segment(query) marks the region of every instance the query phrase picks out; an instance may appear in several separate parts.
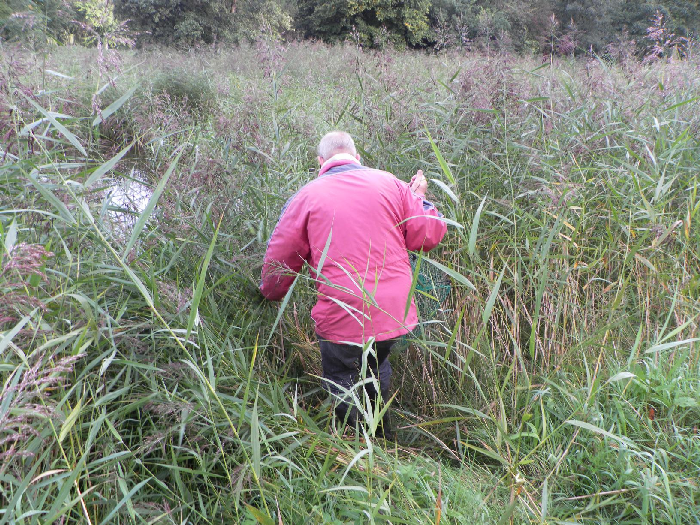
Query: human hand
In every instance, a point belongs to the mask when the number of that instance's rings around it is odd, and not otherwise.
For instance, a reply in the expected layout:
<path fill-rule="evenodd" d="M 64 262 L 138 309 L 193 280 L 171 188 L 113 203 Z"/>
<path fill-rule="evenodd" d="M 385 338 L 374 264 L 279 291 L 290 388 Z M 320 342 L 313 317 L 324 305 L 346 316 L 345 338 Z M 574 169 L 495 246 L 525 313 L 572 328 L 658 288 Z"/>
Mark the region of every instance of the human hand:
<path fill-rule="evenodd" d="M 418 170 L 415 176 L 413 176 L 409 185 L 410 188 L 413 193 L 420 197 L 425 197 L 428 185 L 427 179 L 424 176 L 422 170 Z"/>

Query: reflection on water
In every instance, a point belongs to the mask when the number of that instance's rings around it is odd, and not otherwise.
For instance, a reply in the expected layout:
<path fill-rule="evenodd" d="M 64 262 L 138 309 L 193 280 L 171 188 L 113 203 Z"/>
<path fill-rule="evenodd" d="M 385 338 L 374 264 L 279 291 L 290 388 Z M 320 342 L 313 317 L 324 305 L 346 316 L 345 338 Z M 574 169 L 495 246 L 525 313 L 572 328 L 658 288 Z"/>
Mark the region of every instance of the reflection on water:
<path fill-rule="evenodd" d="M 129 176 L 104 179 L 107 187 L 103 204 L 103 215 L 106 220 L 104 221 L 112 230 L 116 237 L 125 237 L 132 231 L 140 215 L 145 209 L 152 194 L 152 188 L 147 184 L 147 180 L 142 172 L 133 168 Z"/>

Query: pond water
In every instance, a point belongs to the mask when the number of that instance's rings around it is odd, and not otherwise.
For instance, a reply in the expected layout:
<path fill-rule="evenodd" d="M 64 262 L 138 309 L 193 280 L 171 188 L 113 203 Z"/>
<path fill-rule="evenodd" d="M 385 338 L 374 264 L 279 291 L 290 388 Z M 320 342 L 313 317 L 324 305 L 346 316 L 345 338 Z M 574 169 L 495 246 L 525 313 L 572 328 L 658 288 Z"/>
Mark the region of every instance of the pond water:
<path fill-rule="evenodd" d="M 140 215 L 144 211 L 153 192 L 144 173 L 134 167 L 128 176 L 119 176 L 102 180 L 108 188 L 104 190 L 104 200 L 102 206 L 106 224 L 110 226 L 115 236 L 120 237 L 128 236 L 133 229 Z"/>

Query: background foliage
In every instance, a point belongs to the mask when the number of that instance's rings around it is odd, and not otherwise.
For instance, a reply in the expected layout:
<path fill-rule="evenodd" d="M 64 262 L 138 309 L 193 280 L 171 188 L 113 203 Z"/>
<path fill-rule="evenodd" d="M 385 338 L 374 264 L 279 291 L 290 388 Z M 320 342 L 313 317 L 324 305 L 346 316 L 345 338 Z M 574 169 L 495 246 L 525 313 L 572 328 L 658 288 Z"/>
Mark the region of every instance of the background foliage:
<path fill-rule="evenodd" d="M 89 39 L 93 31 L 103 35 L 115 30 L 119 23 L 128 21 L 128 25 L 141 45 L 161 44 L 187 47 L 256 40 L 261 31 L 289 40 L 304 38 L 335 42 L 348 40 L 365 47 L 380 48 L 388 44 L 403 47 L 433 48 L 438 51 L 453 47 L 536 53 L 580 54 L 593 51 L 599 54 L 610 53 L 609 47 L 636 41 L 641 47 L 638 51 L 643 55 L 649 26 L 657 13 L 663 16 L 663 26 L 669 34 L 684 38 L 696 38 L 700 27 L 700 0 L 671 0 L 643 1 L 615 0 L 574 1 L 568 0 L 410 0 L 403 2 L 384 0 L 112 0 L 9 0 L 0 9 L 0 36 L 5 39 L 29 39 L 64 43 L 77 39 Z"/>

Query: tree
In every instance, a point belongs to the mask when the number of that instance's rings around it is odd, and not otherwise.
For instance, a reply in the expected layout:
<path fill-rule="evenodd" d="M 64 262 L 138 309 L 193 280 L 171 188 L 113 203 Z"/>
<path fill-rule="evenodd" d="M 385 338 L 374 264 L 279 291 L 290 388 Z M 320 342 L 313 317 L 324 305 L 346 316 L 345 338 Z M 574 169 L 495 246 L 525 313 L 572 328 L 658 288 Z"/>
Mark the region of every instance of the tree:
<path fill-rule="evenodd" d="M 314 37 L 329 41 L 337 41 L 350 35 L 354 29 L 363 45 L 376 46 L 385 34 L 395 44 L 416 46 L 425 44 L 430 36 L 429 10 L 432 0 L 406 0 L 399 2 L 388 0 L 300 0 L 297 26 L 306 37 Z"/>
<path fill-rule="evenodd" d="M 123 19 L 130 19 L 130 29 L 141 32 L 140 42 L 148 41 L 166 44 L 176 44 L 193 45 L 200 43 L 211 44 L 224 41 L 254 40 L 263 26 L 267 29 L 279 34 L 292 28 L 293 5 L 282 0 L 115 0 L 115 13 Z"/>
<path fill-rule="evenodd" d="M 668 10 L 670 17 L 669 23 L 671 28 L 677 35 L 698 37 L 700 33 L 700 0 L 664 0 L 662 3 Z"/>
<path fill-rule="evenodd" d="M 72 4 L 61 0 L 0 0 L 0 39 L 9 41 L 16 40 L 30 42 L 37 48 L 48 43 L 58 43 L 67 41 L 68 35 L 72 32 L 73 24 L 76 14 Z"/>
<path fill-rule="evenodd" d="M 674 33 L 681 36 L 693 36 L 697 38 L 700 33 L 700 0 L 662 0 L 654 2 L 642 2 L 634 0 L 618 0 L 618 4 L 614 10 L 613 21 L 613 29 L 618 33 L 625 29 L 629 32 L 630 36 L 638 40 L 645 38 L 647 31 L 655 18 L 657 12 L 663 15 L 667 28 Z"/>
<path fill-rule="evenodd" d="M 138 39 L 168 44 L 178 43 L 191 44 L 200 42 L 212 43 L 229 37 L 233 26 L 235 0 L 115 0 L 115 13 L 123 19 L 129 19 L 131 29 L 142 33 Z"/>
<path fill-rule="evenodd" d="M 82 37 L 85 43 L 92 43 L 99 38 L 108 46 L 118 44 L 120 39 L 114 37 L 124 29 L 116 19 L 114 13 L 113 5 L 110 0 L 77 0 L 74 4 L 77 12 L 76 21 L 83 31 Z"/>
<path fill-rule="evenodd" d="M 486 49 L 488 55 L 491 50 L 491 42 L 509 33 L 511 26 L 505 12 L 488 8 L 480 7 L 476 20 L 477 24 L 477 34 L 482 41 L 482 48 Z"/>
<path fill-rule="evenodd" d="M 476 0 L 433 0 L 429 13 L 430 24 L 435 33 L 435 45 L 439 47 L 450 47 L 444 44 L 452 43 L 467 47 L 475 37 L 477 32 L 476 24 L 477 10 L 475 6 Z"/>
<path fill-rule="evenodd" d="M 233 31 L 237 40 L 244 39 L 251 41 L 258 39 L 263 29 L 267 37 L 277 38 L 293 29 L 294 17 L 296 13 L 296 4 L 288 0 L 235 0 L 234 11 L 234 24 Z"/>
<path fill-rule="evenodd" d="M 604 50 L 606 45 L 613 41 L 616 33 L 613 22 L 622 0 L 565 0 L 557 2 L 554 12 L 565 28 L 569 28 L 570 32 L 575 32 L 578 49 L 585 51 L 592 49 L 598 52 Z"/>

